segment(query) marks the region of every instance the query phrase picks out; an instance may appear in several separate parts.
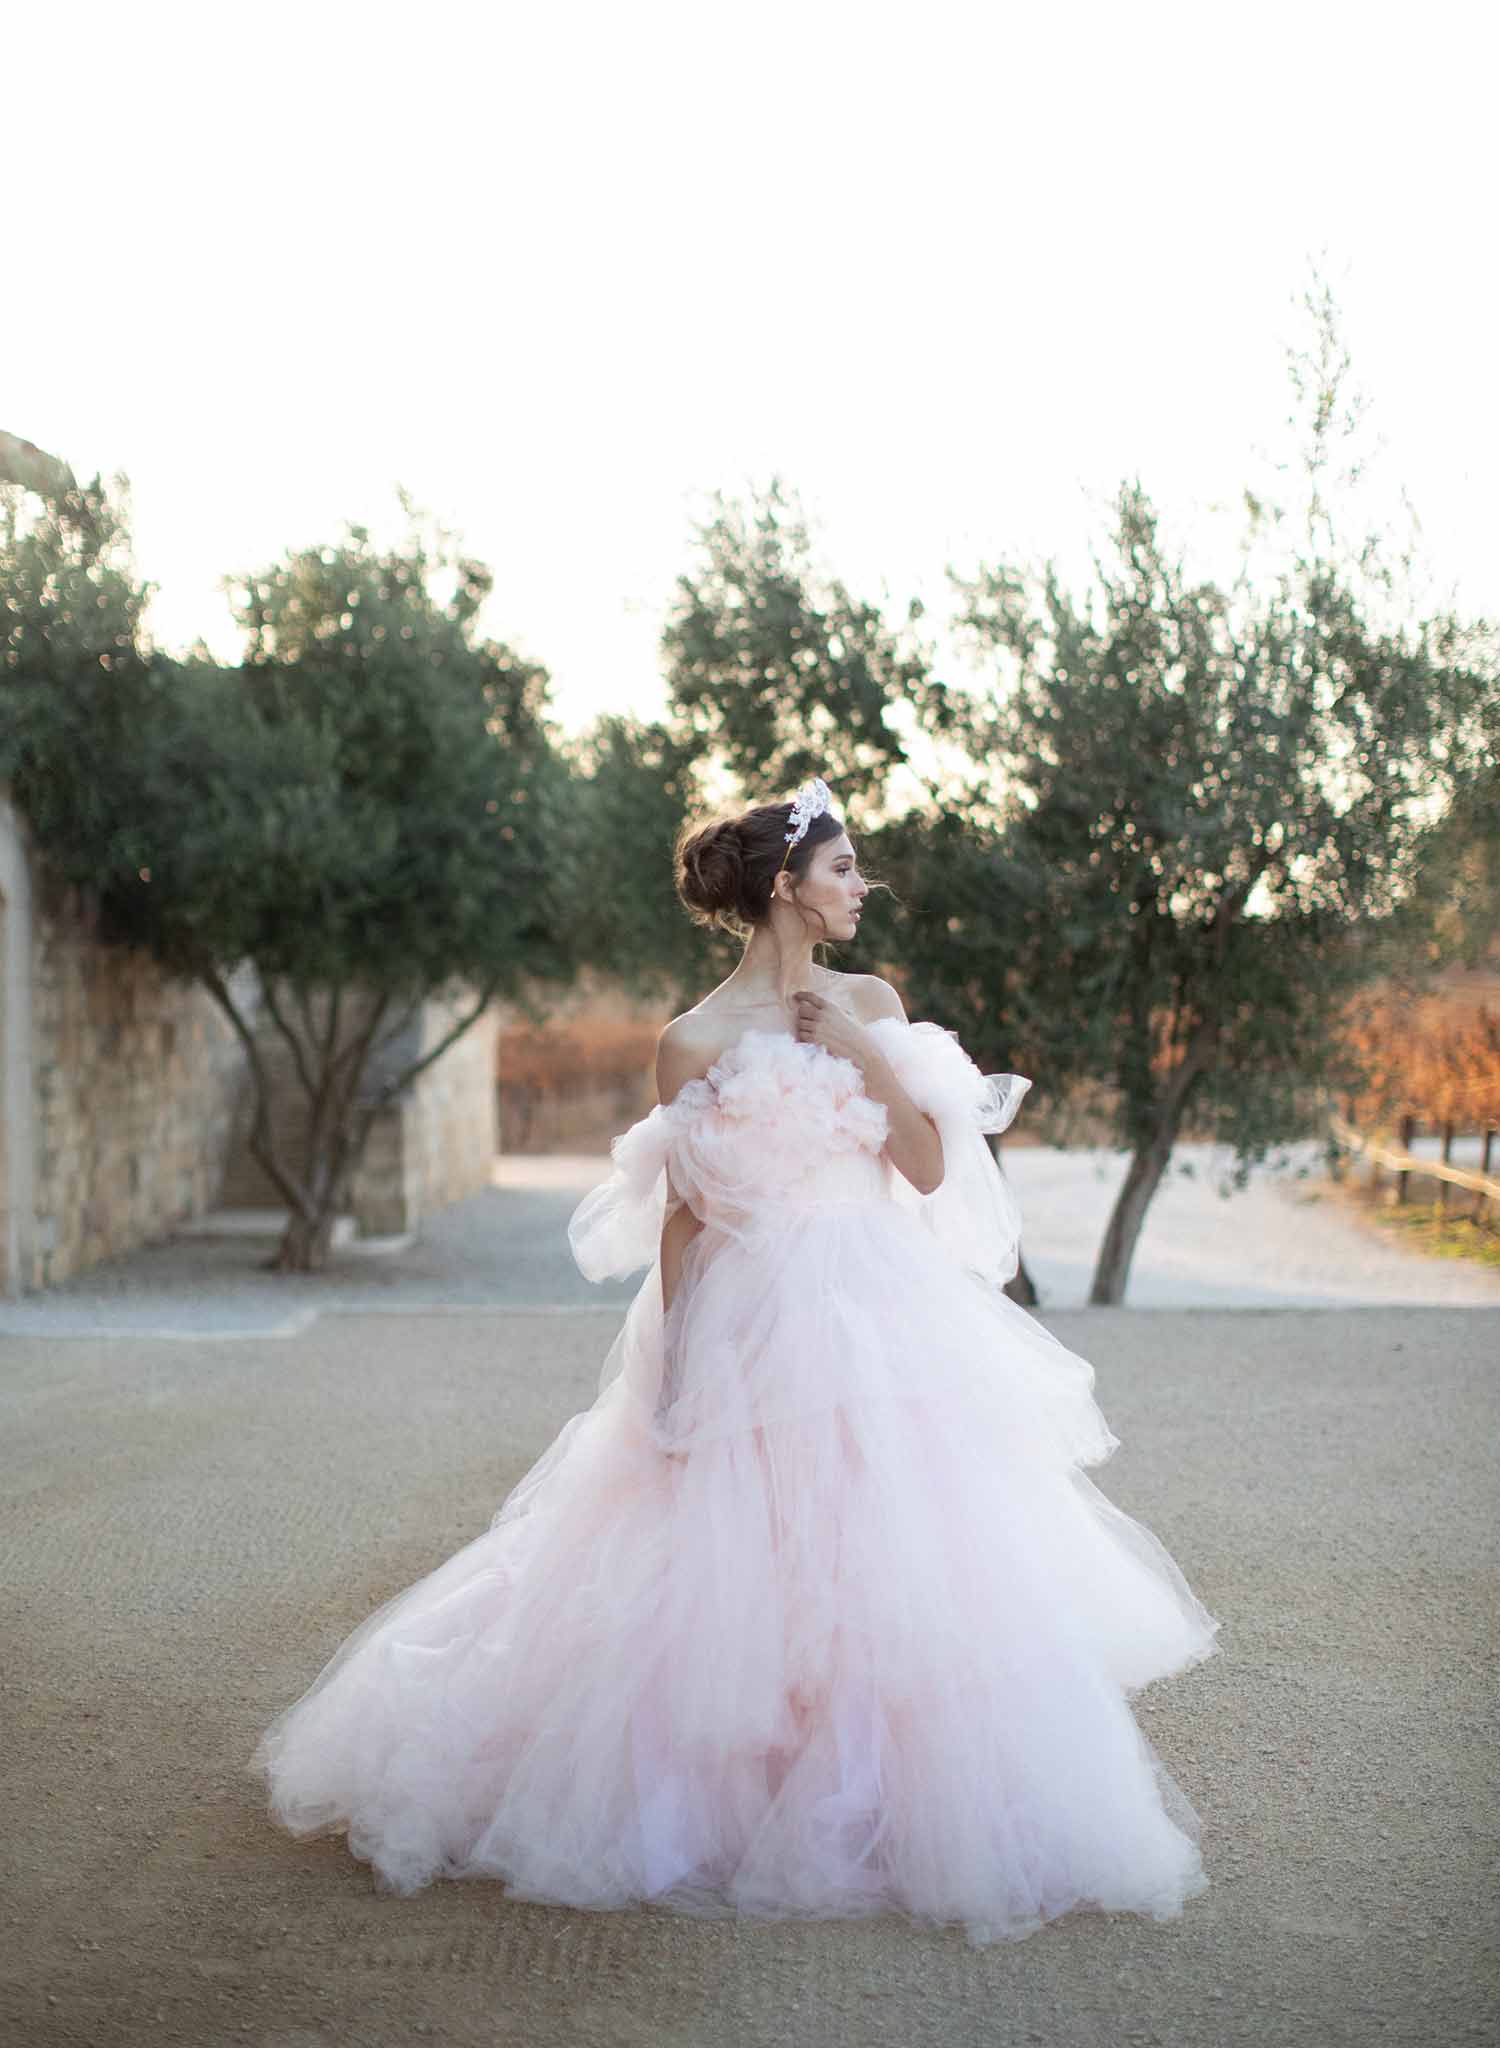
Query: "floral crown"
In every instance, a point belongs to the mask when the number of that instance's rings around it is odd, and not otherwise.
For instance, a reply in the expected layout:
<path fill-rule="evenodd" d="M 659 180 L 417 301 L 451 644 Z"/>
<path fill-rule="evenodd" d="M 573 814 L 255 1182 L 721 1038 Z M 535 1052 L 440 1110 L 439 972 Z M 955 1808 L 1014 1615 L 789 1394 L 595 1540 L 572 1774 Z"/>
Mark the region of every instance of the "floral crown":
<path fill-rule="evenodd" d="M 830 809 L 832 801 L 830 789 L 821 777 L 815 777 L 797 792 L 791 802 L 791 827 L 785 835 L 788 844 L 780 867 L 785 866 L 792 849 L 802 838 L 813 821 Z"/>

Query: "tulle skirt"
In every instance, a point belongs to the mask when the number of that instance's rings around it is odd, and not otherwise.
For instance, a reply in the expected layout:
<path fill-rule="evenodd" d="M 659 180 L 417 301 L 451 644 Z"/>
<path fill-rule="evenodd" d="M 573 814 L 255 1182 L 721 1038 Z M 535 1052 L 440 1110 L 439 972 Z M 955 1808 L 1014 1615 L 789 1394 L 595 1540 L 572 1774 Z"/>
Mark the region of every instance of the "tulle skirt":
<path fill-rule="evenodd" d="M 1155 1535 L 1109 1502 L 1084 1472 L 1117 1446 L 1092 1395 L 1093 1371 L 1004 1298 L 963 1273 L 892 1204 L 830 1204 L 756 1246 L 700 1232 L 664 1324 L 657 1272 L 649 1273 L 604 1364 L 597 1401 L 569 1421 L 477 1538 L 368 1618 L 263 1737 L 253 1760 L 279 1823 L 299 1836 L 339 1830 L 385 1888 L 409 1893 L 436 1878 L 491 1877 L 514 1897 L 603 1910 L 649 1900 L 686 1913 L 825 1917 L 896 1911 L 928 1924 L 960 1923 L 973 1943 L 1020 1937 L 1074 1906 L 1172 1916 L 1204 1885 L 1197 1814 L 1135 1722 L 1126 1696 L 1211 1654 L 1217 1626 Z"/>

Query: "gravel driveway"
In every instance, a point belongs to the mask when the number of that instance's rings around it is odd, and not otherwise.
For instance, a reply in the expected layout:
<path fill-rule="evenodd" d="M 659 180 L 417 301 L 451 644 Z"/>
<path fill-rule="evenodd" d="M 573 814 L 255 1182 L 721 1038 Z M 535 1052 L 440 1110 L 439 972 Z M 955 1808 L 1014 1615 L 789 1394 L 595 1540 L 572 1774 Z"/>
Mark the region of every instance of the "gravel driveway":
<path fill-rule="evenodd" d="M 0 1367 L 3 1442 L 5 1879 L 0 1937 L 0 2039 L 34 2048 L 61 2044 L 489 2044 L 768 2048 L 773 2044 L 1123 2044 L 1422 2045 L 1494 2038 L 1497 1890 L 1494 1656 L 1497 1314 L 1493 1310 L 1103 1311 L 1048 1319 L 1099 1367 L 1099 1397 L 1124 1446 L 1096 1476 L 1110 1495 L 1157 1530 L 1224 1625 L 1218 1658 L 1137 1700 L 1143 1723 L 1202 1814 L 1211 1889 L 1166 1927 L 1124 1916 L 1072 1915 L 1023 1943 L 982 1950 L 893 1918 L 847 1924 L 692 1922 L 651 1910 L 598 1915 L 508 1902 L 494 1884 L 442 1885 L 408 1900 L 382 1897 L 337 1840 L 296 1845 L 268 1825 L 243 1765 L 259 1730 L 368 1610 L 471 1537 L 568 1415 L 589 1403 L 619 1309 L 532 1313 L 458 1304 L 439 1317 L 392 1302 L 384 1313 L 336 1311 L 283 1338 L 10 1337 Z"/>

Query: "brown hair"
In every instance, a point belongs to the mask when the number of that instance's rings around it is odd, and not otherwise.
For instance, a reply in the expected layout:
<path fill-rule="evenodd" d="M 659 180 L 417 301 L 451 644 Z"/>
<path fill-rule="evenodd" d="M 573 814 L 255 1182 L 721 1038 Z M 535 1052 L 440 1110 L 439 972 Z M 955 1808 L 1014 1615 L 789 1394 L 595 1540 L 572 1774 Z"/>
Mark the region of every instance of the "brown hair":
<path fill-rule="evenodd" d="M 791 828 L 791 801 L 755 805 L 699 825 L 684 822 L 674 846 L 674 879 L 679 897 L 695 923 L 726 930 L 742 937 L 768 917 L 773 884 L 784 862 L 794 882 L 807 869 L 814 847 L 839 836 L 845 830 L 841 819 L 829 811 L 817 816 L 787 856 L 786 832 Z"/>

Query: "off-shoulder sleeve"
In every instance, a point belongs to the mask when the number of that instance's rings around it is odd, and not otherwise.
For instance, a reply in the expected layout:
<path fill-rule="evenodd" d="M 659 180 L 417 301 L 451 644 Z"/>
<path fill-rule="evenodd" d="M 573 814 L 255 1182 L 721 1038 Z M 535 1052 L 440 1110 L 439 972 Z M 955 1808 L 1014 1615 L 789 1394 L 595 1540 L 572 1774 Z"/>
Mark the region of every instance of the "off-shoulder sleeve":
<path fill-rule="evenodd" d="M 656 1105 L 649 1114 L 611 1141 L 611 1173 L 581 1200 L 568 1221 L 570 1250 L 579 1269 L 590 1281 L 627 1276 L 655 1262 L 667 1211 L 667 1164 L 679 1120 L 680 1094 L 671 1105 Z"/>
<path fill-rule="evenodd" d="M 1021 1219 L 1016 1201 L 985 1139 L 1008 1128 L 1031 1084 L 1028 1078 L 1012 1074 L 983 1075 L 952 1032 L 931 1022 L 885 1017 L 868 1026 L 906 1093 L 936 1124 L 943 1144 L 944 1172 L 939 1188 L 923 1196 L 899 1173 L 894 1176 L 897 1198 L 913 1210 L 962 1264 L 988 1283 L 1001 1287 L 1018 1269 Z"/>

